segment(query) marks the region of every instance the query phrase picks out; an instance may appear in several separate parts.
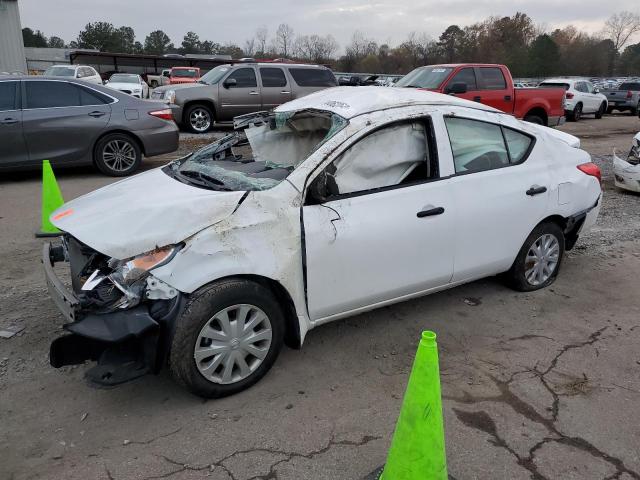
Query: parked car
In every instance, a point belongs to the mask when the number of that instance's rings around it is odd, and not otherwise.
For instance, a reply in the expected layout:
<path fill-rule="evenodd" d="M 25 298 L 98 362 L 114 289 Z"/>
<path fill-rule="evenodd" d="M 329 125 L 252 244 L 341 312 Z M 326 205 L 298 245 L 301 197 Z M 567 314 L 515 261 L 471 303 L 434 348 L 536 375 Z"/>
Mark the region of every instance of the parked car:
<path fill-rule="evenodd" d="M 209 130 L 215 122 L 229 122 L 236 116 L 273 108 L 281 104 L 324 88 L 336 86 L 337 82 L 331 70 L 323 66 L 285 63 L 244 63 L 215 67 L 202 77 L 196 85 L 157 87 L 152 94 L 152 98 L 167 101 L 171 107 L 175 121 L 195 133 L 203 133 Z"/>
<path fill-rule="evenodd" d="M 152 156 L 175 151 L 178 146 L 178 130 L 172 119 L 170 110 L 162 103 L 138 99 L 109 88 L 72 79 L 66 80 L 59 78 L 28 76 L 16 77 L 0 77 L 0 171 L 39 168 L 44 159 L 49 159 L 54 167 L 94 164 L 104 174 L 112 176 L 124 176 L 135 172 L 141 164 L 143 155 Z"/>
<path fill-rule="evenodd" d="M 277 107 L 274 112 L 263 112 L 235 118 L 235 128 L 245 130 L 242 137 L 232 134 L 168 165 L 103 188 L 67 203 L 51 215 L 52 222 L 65 233 L 63 243 L 44 247 L 43 262 L 50 293 L 65 317 L 68 335 L 52 342 L 50 357 L 54 367 L 99 358 L 89 377 L 107 385 L 168 367 L 181 384 L 202 397 L 220 397 L 244 390 L 259 380 L 274 363 L 283 343 L 299 348 L 310 329 L 328 322 L 500 273 L 518 290 L 529 291 L 546 287 L 556 279 L 565 251 L 573 247 L 579 235 L 596 221 L 601 201 L 600 171 L 572 135 L 517 120 L 485 105 L 435 93 L 382 87 L 340 87 L 321 91 Z M 64 286 L 51 265 L 70 260 L 71 288 Z"/>
<path fill-rule="evenodd" d="M 616 187 L 627 190 L 640 193 L 640 132 L 633 137 L 631 148 L 625 160 L 621 159 L 614 151 L 614 159 L 613 163 L 614 171 L 614 183 Z"/>
<path fill-rule="evenodd" d="M 622 112 L 623 111 L 628 111 L 634 116 L 640 114 L 640 81 L 634 82 L 625 82 L 621 83 L 617 90 L 608 90 L 604 91 L 604 94 L 607 99 L 608 103 L 607 113 L 611 113 L 615 110 Z"/>
<path fill-rule="evenodd" d="M 152 88 L 155 88 L 159 86 L 169 85 L 170 69 L 163 69 L 160 75 L 147 74 L 146 79 L 147 84 Z"/>
<path fill-rule="evenodd" d="M 543 90 L 538 88 L 516 89 L 509 69 L 505 65 L 487 64 L 447 64 L 420 67 L 412 71 L 396 83 L 395 87 L 416 88 L 453 95 L 490 106 L 529 122 L 547 126 L 555 126 L 561 123 L 564 117 L 564 89 Z"/>
<path fill-rule="evenodd" d="M 143 80 L 140 75 L 134 74 L 119 73 L 111 76 L 109 80 L 104 84 L 108 87 L 133 96 L 137 98 L 149 98 L 149 87 Z"/>
<path fill-rule="evenodd" d="M 554 78 L 545 80 L 539 84 L 539 88 L 564 88 L 566 93 L 565 108 L 565 112 L 567 119 L 574 121 L 579 121 L 584 114 L 594 114 L 596 119 L 602 118 L 608 107 L 607 97 L 600 92 L 590 81 L 583 79 Z"/>
<path fill-rule="evenodd" d="M 103 83 L 102 78 L 98 72 L 92 66 L 62 64 L 64 65 L 54 65 L 47 68 L 43 75 L 49 77 L 58 77 L 78 79 L 88 82 L 101 85 Z"/>
<path fill-rule="evenodd" d="M 192 84 L 198 82 L 201 76 L 200 68 L 194 67 L 174 67 L 170 69 L 169 76 L 169 85 L 188 84 Z"/>

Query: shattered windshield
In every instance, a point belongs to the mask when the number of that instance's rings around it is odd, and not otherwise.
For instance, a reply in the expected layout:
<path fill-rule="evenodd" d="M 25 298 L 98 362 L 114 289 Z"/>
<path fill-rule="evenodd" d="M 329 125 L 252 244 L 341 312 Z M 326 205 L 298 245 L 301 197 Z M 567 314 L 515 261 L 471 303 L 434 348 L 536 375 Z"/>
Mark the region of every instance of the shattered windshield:
<path fill-rule="evenodd" d="M 272 188 L 281 182 L 315 150 L 327 141 L 347 124 L 347 120 L 331 112 L 316 110 L 303 110 L 291 112 L 263 113 L 236 118 L 236 129 L 249 125 L 244 131 L 228 135 L 183 159 L 172 163 L 165 172 L 182 182 L 209 189 L 227 191 L 245 191 L 266 190 Z"/>

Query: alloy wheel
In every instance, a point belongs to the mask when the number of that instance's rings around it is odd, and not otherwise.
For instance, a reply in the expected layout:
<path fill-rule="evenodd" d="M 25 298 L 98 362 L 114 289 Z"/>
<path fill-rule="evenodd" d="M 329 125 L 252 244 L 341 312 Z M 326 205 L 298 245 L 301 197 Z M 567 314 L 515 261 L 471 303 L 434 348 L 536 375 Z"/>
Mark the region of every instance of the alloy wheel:
<path fill-rule="evenodd" d="M 230 384 L 238 382 L 247 378 L 261 365 L 270 350 L 273 334 L 272 326 L 268 317 L 260 308 L 249 304 L 238 304 L 226 308 L 217 313 L 208 320 L 202 328 L 195 343 L 193 355 L 198 370 L 203 377 L 211 382 L 221 384 Z"/>
<path fill-rule="evenodd" d="M 551 234 L 544 234 L 537 239 L 531 246 L 525 259 L 525 278 L 530 285 L 537 286 L 543 284 L 549 280 L 556 270 L 559 262 L 560 246 L 557 238 Z"/>
<path fill-rule="evenodd" d="M 123 172 L 131 168 L 136 163 L 136 152 L 131 143 L 125 140 L 117 139 L 108 142 L 103 148 L 102 157 L 104 164 L 113 171 L 118 172 Z"/>
<path fill-rule="evenodd" d="M 201 132 L 205 132 L 210 128 L 211 124 L 211 118 L 209 112 L 201 108 L 197 108 L 190 112 L 190 124 L 195 131 Z"/>

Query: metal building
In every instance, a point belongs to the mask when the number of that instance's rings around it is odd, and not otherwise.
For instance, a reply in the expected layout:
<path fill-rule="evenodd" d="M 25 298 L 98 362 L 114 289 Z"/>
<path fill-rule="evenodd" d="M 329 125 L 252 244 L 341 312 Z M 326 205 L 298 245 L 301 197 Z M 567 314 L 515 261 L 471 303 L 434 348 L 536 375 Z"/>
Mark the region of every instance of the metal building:
<path fill-rule="evenodd" d="M 18 3 L 18 0 L 0 0 L 0 73 L 5 72 L 16 72 L 27 73 L 27 68 L 24 49 Z"/>

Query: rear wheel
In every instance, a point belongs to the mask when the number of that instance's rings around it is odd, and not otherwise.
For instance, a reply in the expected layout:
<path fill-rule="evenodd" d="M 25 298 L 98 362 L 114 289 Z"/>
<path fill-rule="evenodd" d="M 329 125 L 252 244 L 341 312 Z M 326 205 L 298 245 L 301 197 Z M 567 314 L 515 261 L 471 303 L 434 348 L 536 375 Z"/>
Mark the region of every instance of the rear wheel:
<path fill-rule="evenodd" d="M 640 100 L 637 105 L 631 109 L 631 112 L 632 116 L 638 115 L 638 114 L 640 111 Z"/>
<path fill-rule="evenodd" d="M 197 104 L 189 107 L 185 113 L 185 122 L 189 129 L 194 133 L 205 133 L 213 126 L 214 116 L 210 108 L 201 104 Z"/>
<path fill-rule="evenodd" d="M 113 133 L 105 136 L 98 141 L 95 147 L 94 154 L 94 161 L 97 168 L 103 173 L 110 176 L 120 177 L 129 175 L 135 172 L 139 168 L 142 161 L 142 153 L 138 144 L 133 138 L 128 135 L 120 133 Z"/>
<path fill-rule="evenodd" d="M 600 106 L 598 110 L 595 114 L 595 118 L 597 119 L 601 119 L 603 117 L 604 113 L 606 110 L 606 105 L 604 101 Z"/>
<path fill-rule="evenodd" d="M 577 122 L 581 119 L 582 113 L 582 105 L 583 104 L 579 103 L 574 107 L 574 110 L 570 113 L 569 118 L 571 120 Z"/>
<path fill-rule="evenodd" d="M 612 107 L 608 107 L 606 113 L 608 114 L 612 114 L 612 113 L 614 109 Z"/>
<path fill-rule="evenodd" d="M 283 314 L 276 300 L 269 289 L 257 283 L 239 279 L 229 279 L 207 286 L 193 294 L 184 312 L 177 320 L 169 358 L 170 369 L 174 377 L 190 391 L 205 398 L 217 398 L 235 394 L 252 386 L 266 374 L 276 360 L 283 344 L 285 325 Z"/>
<path fill-rule="evenodd" d="M 518 291 L 532 291 L 546 287 L 555 281 L 562 261 L 565 246 L 564 235 L 560 227 L 552 222 L 546 222 L 537 226 L 528 237 L 521 248 L 511 268 L 506 275 L 511 286 Z"/>
<path fill-rule="evenodd" d="M 540 116 L 536 115 L 528 115 L 524 117 L 524 121 L 540 125 L 545 125 L 544 121 Z"/>

